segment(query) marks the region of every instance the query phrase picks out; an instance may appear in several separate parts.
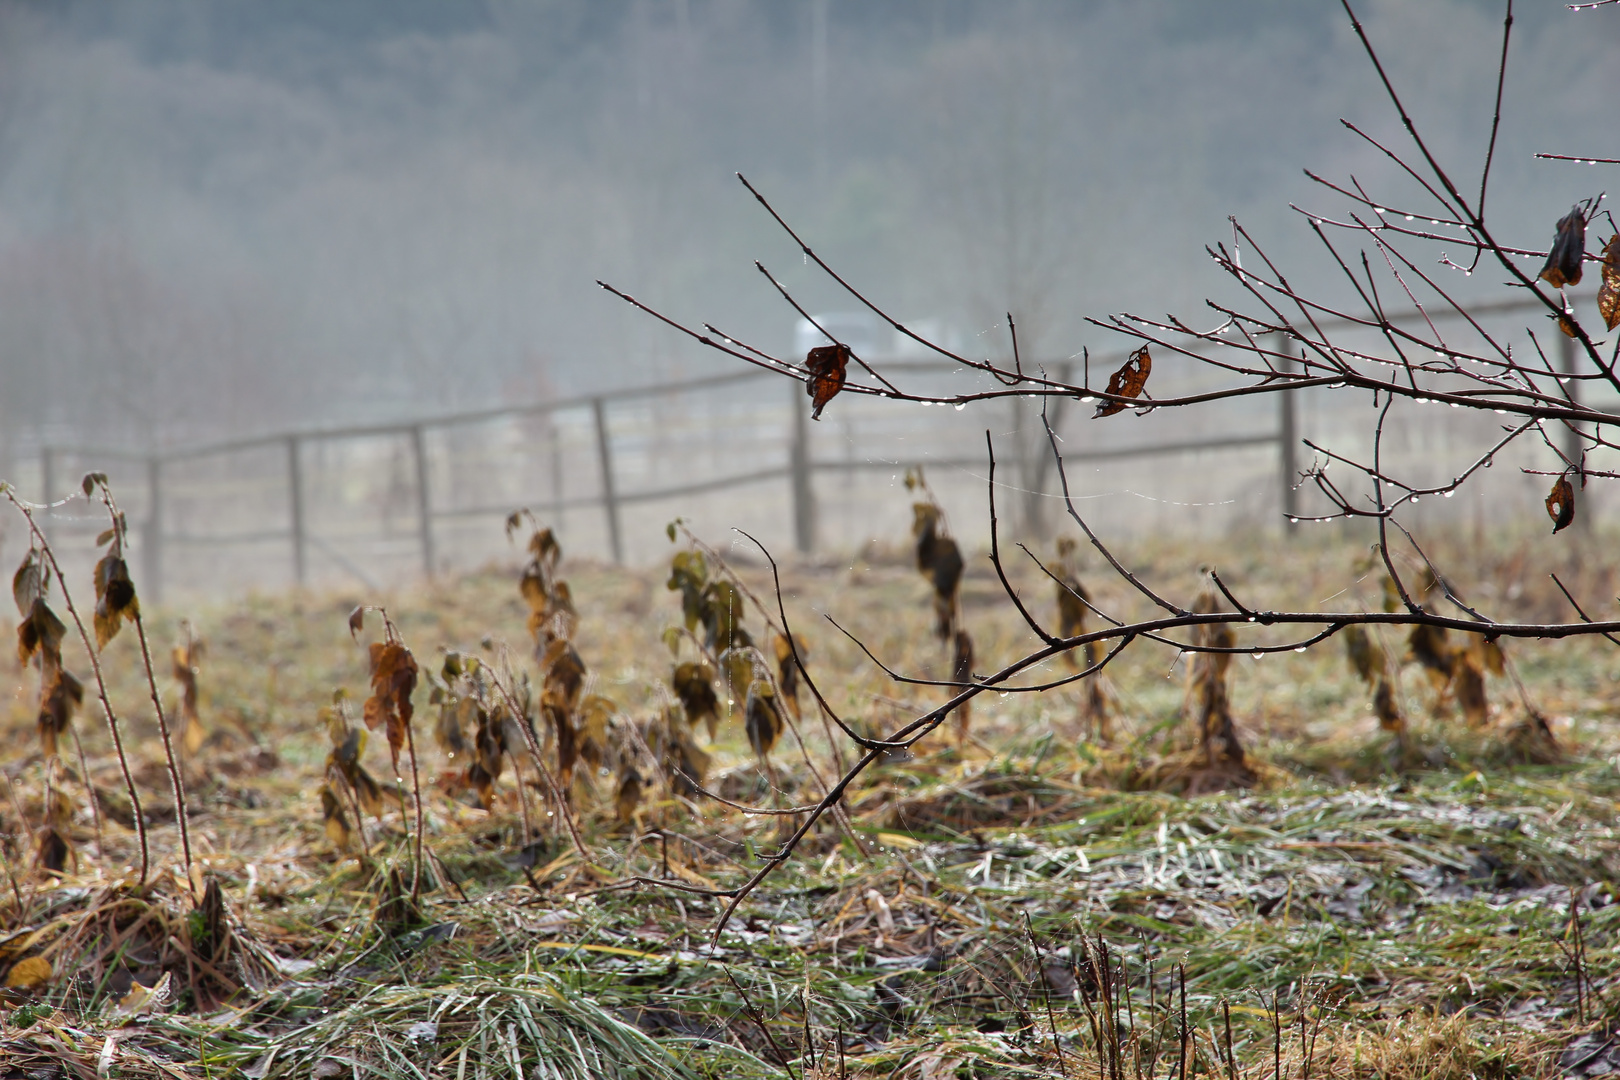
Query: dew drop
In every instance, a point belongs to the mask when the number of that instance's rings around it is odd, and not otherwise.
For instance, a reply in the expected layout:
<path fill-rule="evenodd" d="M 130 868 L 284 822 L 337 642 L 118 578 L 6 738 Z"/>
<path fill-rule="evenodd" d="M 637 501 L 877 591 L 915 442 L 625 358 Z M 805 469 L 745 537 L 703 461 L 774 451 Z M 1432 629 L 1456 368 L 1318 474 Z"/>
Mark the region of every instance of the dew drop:
<path fill-rule="evenodd" d="M 1405 220 L 1410 221 L 1414 220 L 1414 216 L 1410 214 L 1405 215 Z"/>
<path fill-rule="evenodd" d="M 1306 652 L 1306 646 L 1299 646 L 1292 650 L 1296 653 L 1302 653 Z"/>
<path fill-rule="evenodd" d="M 1257 652 L 1252 653 L 1252 660 L 1258 661 L 1262 659 L 1265 653 Z"/>
<path fill-rule="evenodd" d="M 1079 398 L 1079 403 L 1084 404 L 1095 402 L 1094 396 L 1087 395 Z"/>
<path fill-rule="evenodd" d="M 957 402 L 954 407 L 956 411 L 964 411 L 966 402 Z"/>

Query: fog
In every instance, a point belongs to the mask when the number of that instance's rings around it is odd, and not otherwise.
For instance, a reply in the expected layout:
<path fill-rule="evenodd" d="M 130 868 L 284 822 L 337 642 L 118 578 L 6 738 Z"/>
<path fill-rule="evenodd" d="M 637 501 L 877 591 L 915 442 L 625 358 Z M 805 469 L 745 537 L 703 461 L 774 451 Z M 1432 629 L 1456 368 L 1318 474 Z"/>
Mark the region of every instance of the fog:
<path fill-rule="evenodd" d="M 1321 0 L 1062 2 L 663 0 L 152 2 L 13 3 L 0 7 L 0 418 L 7 455 L 45 439 L 143 447 L 288 426 L 419 415 L 714 371 L 729 365 L 595 288 L 601 277 L 691 323 L 708 319 L 769 349 L 789 349 L 794 318 L 751 265 L 758 257 L 817 309 L 846 308 L 734 179 L 743 171 L 835 265 L 901 317 L 941 319 L 972 343 L 1013 309 L 1030 353 L 1055 356 L 1120 344 L 1082 320 L 1121 309 L 1194 314 L 1225 287 L 1203 253 L 1237 214 L 1304 283 L 1327 282 L 1328 268 L 1289 202 L 1329 202 L 1300 171 L 1396 184 L 1392 165 L 1337 123 L 1343 116 L 1392 141 L 1400 129 L 1339 5 Z M 1544 0 L 1521 4 L 1492 200 L 1506 243 L 1546 244 L 1553 220 L 1595 184 L 1593 171 L 1532 161 L 1533 151 L 1611 151 L 1616 20 Z M 1368 30 L 1442 158 L 1464 177 L 1475 174 L 1490 118 L 1501 5 L 1460 0 L 1361 3 Z"/>

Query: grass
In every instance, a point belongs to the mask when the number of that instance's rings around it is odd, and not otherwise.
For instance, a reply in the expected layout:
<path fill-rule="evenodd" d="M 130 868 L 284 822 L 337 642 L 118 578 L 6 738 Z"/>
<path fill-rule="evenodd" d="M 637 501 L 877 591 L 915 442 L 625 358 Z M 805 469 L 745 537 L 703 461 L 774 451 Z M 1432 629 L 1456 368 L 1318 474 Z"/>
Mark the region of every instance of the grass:
<path fill-rule="evenodd" d="M 1559 740 L 1556 754 L 1522 740 L 1523 707 L 1509 680 L 1491 678 L 1492 725 L 1428 716 L 1432 693 L 1414 668 L 1400 687 L 1412 734 L 1404 751 L 1380 731 L 1339 644 L 1236 663 L 1234 710 L 1260 779 L 1251 789 L 1182 796 L 1184 668 L 1168 649 L 1133 647 L 1110 672 L 1121 706 L 1112 746 L 1087 741 L 1076 694 L 986 696 L 974 709 L 973 741 L 958 748 L 943 732 L 861 778 L 846 801 L 851 831 L 824 827 L 715 934 L 716 900 L 631 878 L 735 885 L 779 839 L 779 818 L 675 801 L 652 784 L 632 822 L 615 822 L 611 777 L 579 790 L 587 859 L 553 825 L 524 838 L 508 771 L 497 809 L 484 812 L 430 785 L 446 763 L 429 738 L 434 711 L 417 691 L 431 873 L 418 912 L 387 919 L 390 872 L 409 858 L 409 817 L 395 805 L 367 824 L 369 852 L 341 854 L 325 836 L 318 793 L 328 737 L 316 714 L 339 691 L 365 696 L 365 652 L 345 623 L 355 604 L 384 601 L 425 670 L 444 648 L 526 662 L 525 608 L 507 567 L 388 597 L 296 593 L 149 613 L 154 641 L 180 640 L 182 613 L 208 646 L 199 673 L 208 743 L 187 765 L 198 873 L 220 883 L 225 906 L 209 921 L 184 879 L 155 722 L 130 642 L 115 640 L 106 654 L 150 813 L 159 884 L 143 898 L 125 889 L 134 835 L 109 816 L 98 845 L 82 787 L 70 781 L 78 864 L 57 878 L 32 871 L 32 831 L 42 818 L 43 766 L 33 745 L 34 675 L 0 665 L 13 696 L 4 714 L 0 973 L 30 955 L 52 961 L 50 981 L 0 996 L 0 1075 L 296 1077 L 689 1076 L 1125 1076 L 1544 1077 L 1604 1072 L 1616 1015 L 1620 770 L 1613 655 L 1607 642 L 1509 643 L 1510 658 Z M 789 566 L 784 581 L 789 614 L 835 707 L 878 730 L 939 699 L 937 691 L 891 684 L 817 613 L 824 610 L 907 671 L 941 673 L 947 659 L 928 635 L 927 587 L 896 553 L 873 552 L 853 564 Z M 659 635 L 679 614 L 661 574 L 564 565 L 582 620 L 577 642 L 596 692 L 633 717 L 653 712 L 672 657 Z M 1241 539 L 1201 549 L 1168 541 L 1131 552 L 1133 567 L 1178 593 L 1197 588 L 1186 567 L 1210 560 L 1253 606 L 1376 603 L 1376 581 L 1356 567 L 1366 549 L 1312 538 L 1281 551 Z M 1537 539 L 1451 537 L 1465 596 L 1508 617 L 1563 618 Z M 815 790 L 808 766 L 786 737 L 775 754 L 781 793 L 769 791 L 735 719 L 721 726 L 711 779 L 731 796 L 768 802 Z M 981 558 L 972 560 L 962 599 L 984 671 L 1032 642 Z M 1613 596 L 1614 563 L 1594 536 L 1558 569 L 1579 596 Z M 116 809 L 116 769 L 98 717 L 78 718 L 92 777 Z M 1095 572 L 1086 576 L 1101 606 L 1129 615 L 1137 601 Z M 1013 565 L 1014 583 L 1045 612 L 1051 590 L 1028 565 Z M 365 751 L 372 772 L 392 778 L 380 738 Z M 738 572 L 758 591 L 768 578 L 736 549 Z M 831 753 L 810 724 L 805 737 L 824 775 Z M 170 995 L 141 996 L 168 973 Z"/>

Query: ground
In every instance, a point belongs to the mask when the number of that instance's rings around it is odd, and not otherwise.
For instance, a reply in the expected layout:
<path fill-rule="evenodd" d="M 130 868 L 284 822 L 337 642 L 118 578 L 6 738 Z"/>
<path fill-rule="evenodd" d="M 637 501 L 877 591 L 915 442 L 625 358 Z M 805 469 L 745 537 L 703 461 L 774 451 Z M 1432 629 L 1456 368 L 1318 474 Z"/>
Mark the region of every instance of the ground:
<path fill-rule="evenodd" d="M 376 615 L 352 638 L 347 617 L 357 604 L 384 604 L 425 671 L 448 649 L 533 666 L 515 562 L 386 596 L 317 592 L 202 601 L 147 613 L 162 692 L 174 711 L 167 649 L 190 628 L 206 645 L 198 666 L 205 745 L 184 760 L 195 868 L 183 870 L 167 771 L 136 642 L 124 633 L 102 655 L 149 822 L 153 869 L 144 892 L 120 774 L 92 688 L 75 724 L 105 812 L 93 816 L 71 742 L 63 743 L 74 852 L 59 876 L 35 867 L 47 772 L 34 734 L 39 677 L 5 657 L 5 899 L 0 901 L 0 1076 L 544 1076 L 1043 1076 L 1215 1074 L 1452 1077 L 1594 1075 L 1620 1070 L 1616 986 L 1620 656 L 1607 641 L 1506 642 L 1507 673 L 1487 678 L 1490 721 L 1470 727 L 1410 665 L 1397 695 L 1412 726 L 1404 748 L 1380 728 L 1340 642 L 1234 663 L 1232 706 L 1253 774 L 1242 786 L 1201 774 L 1182 713 L 1187 665 L 1165 646 L 1135 644 L 1108 673 L 1117 710 L 1111 742 L 1096 741 L 1075 689 L 981 697 L 962 745 L 947 726 L 853 782 L 843 824 L 825 823 L 714 932 L 725 902 L 701 891 L 740 884 L 794 819 L 675 798 L 650 779 L 634 812 L 617 819 L 613 776 L 575 786 L 582 852 L 551 816 L 526 837 L 509 770 L 489 811 L 446 789 L 426 684 L 415 692 L 428 856 L 410 903 L 413 816 L 390 802 L 346 853 L 324 828 L 319 786 L 330 743 L 318 713 L 343 689 L 359 715 Z M 927 587 L 899 547 L 852 560 L 785 565 L 784 606 L 828 702 L 854 725 L 879 733 L 943 700 L 938 689 L 892 682 L 824 614 L 902 672 L 942 676 L 950 660 L 933 635 Z M 1254 608 L 1377 605 L 1379 579 L 1360 540 L 1314 536 L 1141 543 L 1128 551 L 1131 567 L 1188 601 L 1208 563 Z M 596 692 L 633 720 L 661 709 L 672 660 L 662 632 L 681 618 L 665 569 L 621 570 L 573 559 L 561 566 L 581 617 L 577 646 Z M 1544 537 L 1439 536 L 1431 551 L 1471 603 L 1516 620 L 1569 618 L 1549 571 L 1597 611 L 1616 594 L 1612 537 L 1586 534 L 1552 550 Z M 774 793 L 734 719 L 720 725 L 708 782 L 731 800 L 768 809 L 808 801 L 836 766 L 806 697 L 805 752 L 785 736 L 773 753 Z M 983 674 L 1034 643 L 981 552 L 970 558 L 962 605 Z M 1008 575 L 1037 616 L 1052 618 L 1052 584 L 1015 548 Z M 1082 573 L 1100 608 L 1130 616 L 1146 608 L 1094 563 Z M 745 584 L 773 607 L 770 570 L 755 550 L 726 543 L 722 550 Z M 380 732 L 363 759 L 379 778 L 392 773 Z M 1285 639 L 1257 628 L 1242 644 Z M 70 641 L 67 668 L 88 671 Z"/>

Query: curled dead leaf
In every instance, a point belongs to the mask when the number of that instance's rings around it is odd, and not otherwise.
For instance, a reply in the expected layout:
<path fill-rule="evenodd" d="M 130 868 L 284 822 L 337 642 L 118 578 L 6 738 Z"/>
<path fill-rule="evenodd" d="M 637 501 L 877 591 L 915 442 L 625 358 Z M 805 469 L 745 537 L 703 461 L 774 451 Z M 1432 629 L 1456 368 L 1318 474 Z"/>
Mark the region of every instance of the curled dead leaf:
<path fill-rule="evenodd" d="M 745 711 L 745 729 L 750 745 L 762 760 L 768 756 L 785 725 L 784 718 L 770 683 L 762 679 L 755 679 L 748 688 Z"/>
<path fill-rule="evenodd" d="M 60 646 L 67 628 L 42 599 L 36 597 L 27 616 L 22 620 L 17 629 L 19 663 L 26 665 L 37 652 L 42 656 L 47 666 L 60 666 Z"/>
<path fill-rule="evenodd" d="M 37 721 L 37 729 L 43 757 L 54 758 L 58 756 L 58 737 L 70 727 L 74 713 L 82 703 L 84 691 L 81 682 L 57 665 L 53 670 L 42 698 Z"/>
<path fill-rule="evenodd" d="M 1601 267 L 1602 281 L 1597 298 L 1598 309 L 1607 329 L 1612 330 L 1620 323 L 1620 233 L 1616 233 L 1607 243 L 1604 249 Z"/>
<path fill-rule="evenodd" d="M 915 554 L 917 568 L 933 586 L 936 621 L 935 632 L 940 639 L 948 642 L 953 639 L 959 617 L 958 592 L 965 565 L 958 544 L 946 533 L 942 509 L 934 502 L 918 502 L 913 504 L 913 533 L 916 540 Z"/>
<path fill-rule="evenodd" d="M 1575 518 L 1575 501 L 1574 490 L 1566 472 L 1555 481 L 1545 503 L 1548 515 L 1553 521 L 1555 534 L 1572 524 Z"/>
<path fill-rule="evenodd" d="M 95 569 L 94 580 L 97 599 L 94 615 L 94 620 L 98 649 L 103 648 L 117 633 L 125 621 L 134 621 L 139 612 L 135 589 L 126 563 L 114 546 L 114 550 L 100 560 Z"/>
<path fill-rule="evenodd" d="M 1540 277 L 1556 288 L 1578 285 L 1582 278 L 1586 217 L 1581 207 L 1577 205 L 1565 216 L 1557 222 L 1555 239 Z"/>
<path fill-rule="evenodd" d="M 13 591 L 14 601 L 20 615 L 28 616 L 36 600 L 42 600 L 46 595 L 48 579 L 48 571 L 37 549 L 30 549 L 14 575 L 13 582 Z"/>
<path fill-rule="evenodd" d="M 372 696 L 365 702 L 363 715 L 368 728 L 385 727 L 393 762 L 397 773 L 399 753 L 406 743 L 406 730 L 413 716 L 413 707 L 410 699 L 417 681 L 418 667 L 409 650 L 398 640 L 372 644 L 370 649 Z"/>
<path fill-rule="evenodd" d="M 694 727 L 701 719 L 707 723 L 711 741 L 717 731 L 719 703 L 713 685 L 715 673 L 708 665 L 696 662 L 684 662 L 675 667 L 672 676 L 672 689 L 683 707 L 688 725 Z"/>
<path fill-rule="evenodd" d="M 1132 353 L 1125 363 L 1111 375 L 1105 392 L 1115 398 L 1136 399 L 1141 395 L 1151 371 L 1151 359 L 1148 347 L 1143 346 Z M 1112 399 L 1099 401 L 1092 418 L 1099 418 L 1117 413 L 1126 409 L 1126 402 Z"/>
<path fill-rule="evenodd" d="M 806 392 L 812 399 L 813 406 L 812 419 L 818 420 L 825 405 L 844 388 L 847 366 L 851 356 L 850 347 L 842 343 L 812 348 L 807 355 L 805 366 L 810 376 L 806 386 Z"/>

